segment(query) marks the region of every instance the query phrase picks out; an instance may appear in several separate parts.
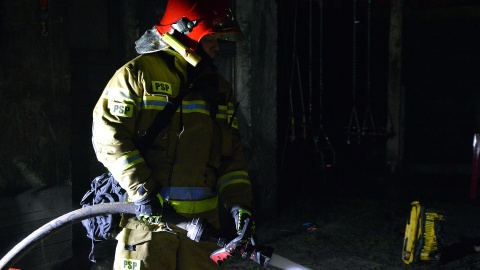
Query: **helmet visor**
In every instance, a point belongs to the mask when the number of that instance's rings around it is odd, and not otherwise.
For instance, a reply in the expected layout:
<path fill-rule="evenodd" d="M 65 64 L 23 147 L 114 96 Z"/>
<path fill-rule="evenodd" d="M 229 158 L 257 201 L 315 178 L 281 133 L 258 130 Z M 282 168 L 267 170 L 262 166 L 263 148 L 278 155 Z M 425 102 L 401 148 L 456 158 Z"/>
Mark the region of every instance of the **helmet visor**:
<path fill-rule="evenodd" d="M 204 33 L 202 33 L 201 37 L 207 34 L 216 34 L 219 39 L 230 41 L 240 41 L 245 39 L 245 38 L 239 26 L 238 22 L 232 13 L 231 9 L 227 8 L 227 9 L 219 11 L 215 11 L 212 17 L 205 20 L 200 20 L 198 23 L 199 28 L 205 29 Z"/>

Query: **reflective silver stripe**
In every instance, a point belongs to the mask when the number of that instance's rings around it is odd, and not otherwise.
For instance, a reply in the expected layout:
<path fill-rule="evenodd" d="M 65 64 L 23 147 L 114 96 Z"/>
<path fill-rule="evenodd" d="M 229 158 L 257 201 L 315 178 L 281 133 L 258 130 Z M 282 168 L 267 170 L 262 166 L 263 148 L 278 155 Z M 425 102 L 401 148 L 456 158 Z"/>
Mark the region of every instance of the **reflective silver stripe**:
<path fill-rule="evenodd" d="M 104 93 L 104 96 L 109 100 L 115 100 L 121 102 L 128 102 L 136 104 L 136 106 L 140 106 L 141 103 L 141 99 L 137 97 L 137 98 L 133 97 L 129 91 L 122 88 L 116 87 L 108 87 Z"/>
<path fill-rule="evenodd" d="M 148 109 L 155 109 L 162 110 L 167 104 L 167 99 L 165 98 L 161 99 L 145 99 L 142 104 L 143 108 Z"/>
<path fill-rule="evenodd" d="M 182 112 L 187 114 L 190 113 L 199 113 L 207 115 L 211 115 L 207 105 L 205 101 L 196 100 L 192 101 L 182 101 Z M 161 97 L 155 96 L 148 96 L 143 100 L 142 107 L 145 109 L 153 109 L 160 110 L 164 109 L 168 102 L 166 97 L 160 96 Z M 216 117 L 222 119 L 226 118 L 227 111 L 227 107 L 224 105 L 219 105 L 219 111 Z M 177 112 L 181 111 L 177 108 Z"/>
<path fill-rule="evenodd" d="M 125 170 L 141 162 L 145 162 L 143 158 L 138 150 L 134 150 L 116 160 L 113 165 L 114 170 L 118 172 Z"/>
<path fill-rule="evenodd" d="M 209 111 L 207 107 L 206 102 L 202 101 L 183 101 L 182 104 L 182 109 L 184 113 L 191 113 L 195 112 L 202 113 L 208 115 L 209 115 Z"/>
<path fill-rule="evenodd" d="M 197 201 L 206 199 L 214 197 L 217 195 L 216 192 L 209 187 L 166 187 L 161 189 L 160 193 L 165 199 L 172 200 L 193 201 Z"/>

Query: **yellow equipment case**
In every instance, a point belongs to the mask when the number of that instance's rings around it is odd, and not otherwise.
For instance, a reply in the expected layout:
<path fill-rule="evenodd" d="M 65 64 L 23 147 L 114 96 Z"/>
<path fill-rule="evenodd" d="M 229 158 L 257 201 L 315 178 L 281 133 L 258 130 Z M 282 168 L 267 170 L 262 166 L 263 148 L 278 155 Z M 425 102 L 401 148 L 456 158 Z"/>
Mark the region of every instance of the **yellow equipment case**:
<path fill-rule="evenodd" d="M 425 261 L 439 260 L 440 258 L 444 233 L 444 224 L 446 220 L 443 211 L 427 209 L 417 201 L 413 201 L 411 204 L 411 210 L 410 217 L 407 221 L 403 246 L 403 252 L 402 257 L 404 264 L 410 265 L 409 264 Z"/>

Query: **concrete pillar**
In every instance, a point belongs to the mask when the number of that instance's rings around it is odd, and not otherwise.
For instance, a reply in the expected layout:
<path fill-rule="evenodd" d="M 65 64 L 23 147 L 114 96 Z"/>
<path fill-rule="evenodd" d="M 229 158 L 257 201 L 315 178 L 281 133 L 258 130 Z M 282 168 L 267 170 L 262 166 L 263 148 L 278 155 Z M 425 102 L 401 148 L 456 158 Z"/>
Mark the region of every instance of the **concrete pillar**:
<path fill-rule="evenodd" d="M 277 141 L 277 107 L 276 103 L 277 79 L 277 6 L 276 1 L 268 0 L 260 0 L 258 1 L 235 1 L 235 11 L 246 40 L 237 44 L 237 54 L 234 67 L 235 79 L 234 87 L 236 91 L 237 98 L 240 103 L 238 116 L 241 124 L 241 132 L 244 138 L 245 149 L 250 170 L 250 175 L 253 185 L 255 200 L 259 217 L 267 218 L 273 214 L 277 199 L 276 147 Z"/>
<path fill-rule="evenodd" d="M 388 124 L 388 130 L 393 132 L 393 137 L 388 139 L 386 148 L 387 154 L 387 163 L 390 167 L 392 172 L 396 172 L 399 168 L 403 159 L 404 130 L 403 117 L 403 102 L 404 96 L 401 84 L 402 34 L 403 0 L 391 0 L 390 42 L 389 47 L 389 66 L 388 89 L 388 108 L 390 115 L 390 120 Z"/>

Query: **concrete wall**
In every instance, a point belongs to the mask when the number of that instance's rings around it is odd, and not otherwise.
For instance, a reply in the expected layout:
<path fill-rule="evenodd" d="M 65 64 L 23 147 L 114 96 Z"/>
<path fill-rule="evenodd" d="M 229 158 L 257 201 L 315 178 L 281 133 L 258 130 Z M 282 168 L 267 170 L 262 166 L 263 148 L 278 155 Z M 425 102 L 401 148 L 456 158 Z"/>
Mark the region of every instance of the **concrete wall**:
<path fill-rule="evenodd" d="M 2 60 L 0 67 L 0 105 L 2 109 L 0 113 L 0 183 L 0 195 L 11 196 L 26 189 L 54 185 L 70 184 L 70 117 L 71 113 L 69 61 L 65 19 L 65 7 L 63 3 L 51 3 L 43 15 L 37 1 L 24 2 L 20 1 L 1 1 L 0 56 Z M 48 33 L 43 34 L 40 22 L 44 17 Z"/>
<path fill-rule="evenodd" d="M 70 98 L 70 76 L 66 6 L 64 2 L 51 2 L 43 10 L 38 1 L 1 1 L 0 6 L 0 58 L 2 62 L 0 66 L 0 142 L 0 203 L 2 207 L 0 222 L 0 229 L 2 233 L 1 255 L 31 232 L 50 220 L 71 209 L 71 144 L 70 135 L 71 113 L 75 108 L 75 103 Z M 30 253 L 28 258 L 20 263 L 30 268 L 50 269 L 53 265 L 72 256 L 72 234 L 70 229 L 51 237 Z M 41 25 L 45 21 L 45 30 Z"/>

